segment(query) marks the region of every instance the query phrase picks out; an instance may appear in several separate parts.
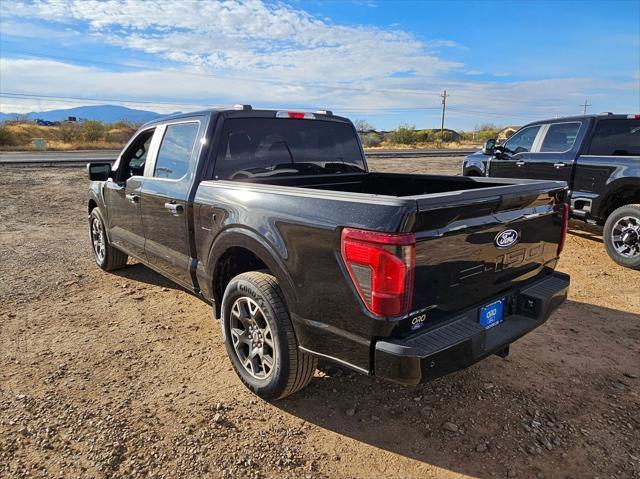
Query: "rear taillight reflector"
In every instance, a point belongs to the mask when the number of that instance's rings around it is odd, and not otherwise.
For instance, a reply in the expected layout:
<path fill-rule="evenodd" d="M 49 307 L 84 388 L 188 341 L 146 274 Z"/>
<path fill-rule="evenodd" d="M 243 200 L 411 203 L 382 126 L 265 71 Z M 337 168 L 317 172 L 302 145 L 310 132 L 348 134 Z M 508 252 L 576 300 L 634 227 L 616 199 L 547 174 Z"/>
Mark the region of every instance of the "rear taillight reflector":
<path fill-rule="evenodd" d="M 627 116 L 628 119 L 640 119 L 640 114 L 632 114 Z"/>
<path fill-rule="evenodd" d="M 281 118 L 304 119 L 315 119 L 315 115 L 312 113 L 305 112 L 283 111 L 278 111 L 276 114 L 276 118 Z"/>
<path fill-rule="evenodd" d="M 415 236 L 411 234 L 400 234 L 384 233 L 348 228 L 342 230 L 341 243 L 341 254 L 351 279 L 367 309 L 377 316 L 397 316 L 407 313 L 411 308 L 413 289 L 415 262 Z"/>
<path fill-rule="evenodd" d="M 562 225 L 560 241 L 559 241 L 557 249 L 557 256 L 559 256 L 564 248 L 565 243 L 567 234 L 568 227 L 569 213 L 569 207 L 567 203 L 562 203 Z"/>

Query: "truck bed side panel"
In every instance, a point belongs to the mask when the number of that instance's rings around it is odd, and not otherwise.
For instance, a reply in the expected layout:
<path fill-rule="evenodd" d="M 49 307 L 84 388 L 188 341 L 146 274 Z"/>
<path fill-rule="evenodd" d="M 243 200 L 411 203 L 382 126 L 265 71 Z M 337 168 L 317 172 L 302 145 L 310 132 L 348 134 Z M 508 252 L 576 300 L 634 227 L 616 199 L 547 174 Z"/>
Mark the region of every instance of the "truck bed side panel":
<path fill-rule="evenodd" d="M 625 186 L 634 187 L 640 189 L 640 156 L 605 156 L 583 155 L 578 158 L 575 168 L 572 197 L 572 204 L 577 208 L 583 209 L 587 205 L 588 217 L 603 220 L 608 213 L 607 204 L 610 194 L 620 187 Z"/>
<path fill-rule="evenodd" d="M 340 226 L 349 225 L 357 228 L 396 231 L 406 222 L 406 217 L 415 213 L 415 202 L 376 202 L 360 196 L 360 202 L 341 198 L 339 193 L 332 192 L 321 195 L 292 194 L 293 188 L 274 187 L 234 182 L 202 182 L 195 197 L 195 231 L 198 254 L 198 273 L 200 285 L 207 296 L 213 297 L 213 261 L 220 256 L 219 246 L 226 234 L 244 234 L 253 241 L 258 242 L 275 255 L 289 277 L 278 277 L 278 271 L 273 271 L 284 290 L 300 346 L 320 354 L 338 356 L 354 366 L 368 370 L 370 358 L 370 342 L 373 335 L 372 322 L 359 320 L 365 313 L 363 307 L 346 278 L 339 260 L 340 240 Z"/>

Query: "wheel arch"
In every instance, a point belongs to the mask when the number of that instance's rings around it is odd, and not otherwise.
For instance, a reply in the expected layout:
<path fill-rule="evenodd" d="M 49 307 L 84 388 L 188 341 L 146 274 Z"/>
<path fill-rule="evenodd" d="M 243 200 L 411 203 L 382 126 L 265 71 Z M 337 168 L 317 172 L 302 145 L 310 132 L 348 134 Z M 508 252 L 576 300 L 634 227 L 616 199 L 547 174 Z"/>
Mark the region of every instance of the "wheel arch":
<path fill-rule="evenodd" d="M 289 309 L 295 302 L 295 296 L 294 283 L 288 271 L 284 260 L 266 240 L 255 232 L 244 228 L 235 228 L 226 230 L 218 236 L 212 245 L 206 270 L 210 288 L 210 292 L 215 308 L 215 314 L 218 319 L 221 315 L 221 307 L 224 291 L 230 280 L 239 274 L 250 271 L 267 270 L 278 282 L 285 296 L 285 300 Z"/>
<path fill-rule="evenodd" d="M 611 184 L 608 190 L 600 204 L 600 213 L 598 216 L 602 217 L 603 221 L 616 209 L 627 204 L 635 204 L 640 203 L 640 180 L 636 181 L 622 180 Z"/>

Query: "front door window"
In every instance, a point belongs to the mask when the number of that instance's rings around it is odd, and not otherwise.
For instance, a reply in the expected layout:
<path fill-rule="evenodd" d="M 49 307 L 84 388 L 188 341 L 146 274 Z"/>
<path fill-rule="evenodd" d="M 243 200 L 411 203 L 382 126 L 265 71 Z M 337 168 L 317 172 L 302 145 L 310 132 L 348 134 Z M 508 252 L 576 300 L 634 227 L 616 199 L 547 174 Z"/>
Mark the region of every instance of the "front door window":
<path fill-rule="evenodd" d="M 540 125 L 527 127 L 520 130 L 510 137 L 503 146 L 505 152 L 511 154 L 516 154 L 530 152 L 532 148 L 537 135 L 541 127 Z"/>

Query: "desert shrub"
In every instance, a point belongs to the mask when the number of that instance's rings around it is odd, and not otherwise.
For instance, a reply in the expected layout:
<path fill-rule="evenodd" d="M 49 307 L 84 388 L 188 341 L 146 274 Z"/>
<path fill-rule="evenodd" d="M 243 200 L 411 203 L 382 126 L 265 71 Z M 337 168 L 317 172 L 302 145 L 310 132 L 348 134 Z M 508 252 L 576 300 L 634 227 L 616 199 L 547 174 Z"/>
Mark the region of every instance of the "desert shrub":
<path fill-rule="evenodd" d="M 444 131 L 442 135 L 441 132 L 437 132 L 437 134 L 438 138 L 445 142 L 449 142 L 453 141 L 453 132 L 449 131 Z"/>
<path fill-rule="evenodd" d="M 368 133 L 361 136 L 361 140 L 364 147 L 375 147 L 379 146 L 382 142 L 382 139 L 380 135 L 374 132 L 370 133 Z"/>
<path fill-rule="evenodd" d="M 399 144 L 410 145 L 415 144 L 418 140 L 415 128 L 413 125 L 403 125 L 393 132 L 392 132 L 390 140 L 394 143 Z"/>
<path fill-rule="evenodd" d="M 136 131 L 136 127 L 126 126 L 122 127 L 110 129 L 106 135 L 106 140 L 110 142 L 121 144 L 126 144 Z"/>
<path fill-rule="evenodd" d="M 81 126 L 74 122 L 63 122 L 59 127 L 58 132 L 58 136 L 61 141 L 67 143 L 71 143 L 76 141 L 80 139 L 82 135 Z"/>
<path fill-rule="evenodd" d="M 473 141 L 474 137 L 474 132 L 472 131 L 460 131 L 461 139 L 461 140 L 466 141 Z"/>
<path fill-rule="evenodd" d="M 104 125 L 107 130 L 118 129 L 126 129 L 133 128 L 137 129 L 136 125 L 125 119 L 122 119 L 117 121 L 113 123 L 108 123 Z"/>
<path fill-rule="evenodd" d="M 101 122 L 92 120 L 86 120 L 80 125 L 82 139 L 87 142 L 95 142 L 99 141 L 103 139 L 105 135 L 105 127 Z"/>
<path fill-rule="evenodd" d="M 478 139 L 483 141 L 489 139 L 496 139 L 500 130 L 498 129 L 494 129 L 490 130 L 482 130 L 477 132 L 477 137 Z"/>
<path fill-rule="evenodd" d="M 423 143 L 432 143 L 438 141 L 440 138 L 440 131 L 432 129 L 428 129 L 426 130 L 421 130 L 417 132 L 418 142 Z"/>
<path fill-rule="evenodd" d="M 15 136 L 8 126 L 4 125 L 0 125 L 0 146 L 14 146 L 17 144 L 17 140 Z"/>

